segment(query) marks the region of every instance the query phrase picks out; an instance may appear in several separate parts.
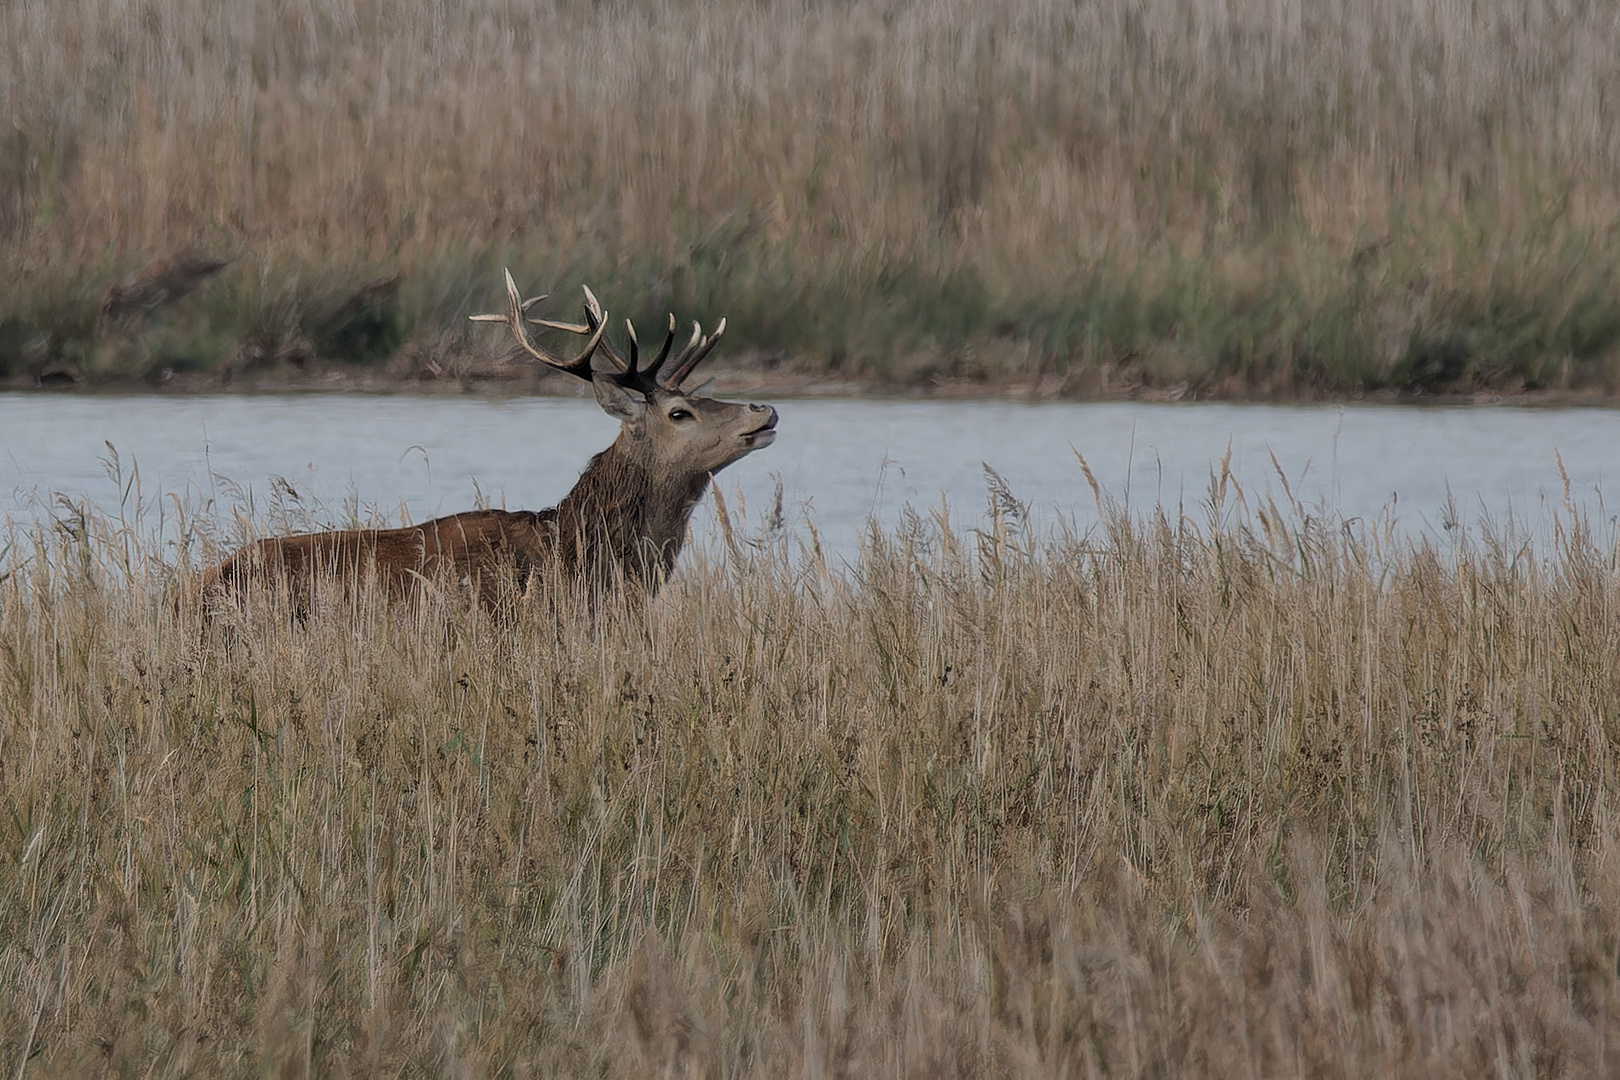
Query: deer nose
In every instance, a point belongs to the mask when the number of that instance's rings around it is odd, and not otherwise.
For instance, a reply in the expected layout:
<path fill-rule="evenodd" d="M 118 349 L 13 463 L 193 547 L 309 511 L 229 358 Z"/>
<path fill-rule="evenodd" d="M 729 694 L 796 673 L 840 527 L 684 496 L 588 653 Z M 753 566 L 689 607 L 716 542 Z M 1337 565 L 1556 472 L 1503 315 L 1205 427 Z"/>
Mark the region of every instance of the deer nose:
<path fill-rule="evenodd" d="M 775 408 L 770 406 L 755 404 L 748 405 L 750 411 L 756 413 L 767 413 L 768 417 L 762 426 L 767 428 L 774 427 L 777 421 L 777 414 Z"/>

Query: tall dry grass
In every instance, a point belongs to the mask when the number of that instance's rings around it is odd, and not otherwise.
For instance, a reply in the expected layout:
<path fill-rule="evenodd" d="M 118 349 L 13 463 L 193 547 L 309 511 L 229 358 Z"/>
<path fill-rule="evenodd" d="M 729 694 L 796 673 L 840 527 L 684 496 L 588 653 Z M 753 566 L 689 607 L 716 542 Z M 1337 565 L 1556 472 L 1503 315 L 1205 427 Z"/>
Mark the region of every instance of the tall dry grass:
<path fill-rule="evenodd" d="M 293 0 L 277 4 L 80 0 L 9 3 L 0 13 L 0 254 L 22 279 L 1 301 L 0 362 L 15 371 L 70 361 L 80 372 L 253 363 L 280 355 L 380 356 L 408 346 L 436 363 L 471 349 L 457 319 L 487 302 L 503 261 L 560 286 L 587 274 L 626 312 L 657 316 L 671 303 L 711 318 L 725 310 L 744 343 L 846 366 L 890 369 L 900 356 L 930 357 L 922 374 L 1060 371 L 1080 391 L 1109 376 L 1263 390 L 1606 381 L 1620 335 L 1615 282 L 1620 14 L 1587 0 L 1485 0 L 1475 3 L 1162 0 L 1091 3 L 661 3 L 639 0 L 590 5 Z M 93 337 L 93 298 L 120 273 L 194 244 L 241 260 L 135 355 Z M 402 274 L 396 309 L 362 345 L 324 329 L 364 281 Z"/>
<path fill-rule="evenodd" d="M 1615 811 L 1620 587 L 1613 542 L 1566 514 L 1540 549 L 1503 527 L 1415 545 L 1294 507 L 1248 506 L 1228 478 L 1217 477 L 1200 520 L 1125 517 L 1085 536 L 1032 537 L 1004 491 L 992 526 L 974 533 L 920 518 L 870 536 L 857 567 L 830 572 L 812 545 L 736 526 L 725 545 L 691 556 L 654 604 L 585 610 L 559 595 L 553 611 L 497 628 L 452 596 L 391 610 L 367 594 L 334 595 L 306 624 L 266 610 L 174 624 L 164 593 L 174 577 L 140 530 L 67 512 L 49 529 L 12 531 L 0 601 L 0 1066 L 15 1075 L 407 1075 L 1600 1076 L 1620 1055 L 1620 857 Z"/>

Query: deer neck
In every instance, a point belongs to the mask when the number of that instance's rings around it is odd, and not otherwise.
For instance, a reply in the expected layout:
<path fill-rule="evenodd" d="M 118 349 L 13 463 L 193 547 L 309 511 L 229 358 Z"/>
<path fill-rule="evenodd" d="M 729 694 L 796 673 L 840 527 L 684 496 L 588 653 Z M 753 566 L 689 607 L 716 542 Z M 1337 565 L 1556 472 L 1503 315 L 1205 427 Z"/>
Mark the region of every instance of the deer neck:
<path fill-rule="evenodd" d="M 593 576 L 618 570 L 627 579 L 656 587 L 671 569 L 684 541 L 689 519 L 708 482 L 708 475 L 662 477 L 636 452 L 630 435 L 624 432 L 614 444 L 593 458 L 573 489 L 557 507 L 557 542 L 563 562 L 577 569 L 590 571 Z"/>

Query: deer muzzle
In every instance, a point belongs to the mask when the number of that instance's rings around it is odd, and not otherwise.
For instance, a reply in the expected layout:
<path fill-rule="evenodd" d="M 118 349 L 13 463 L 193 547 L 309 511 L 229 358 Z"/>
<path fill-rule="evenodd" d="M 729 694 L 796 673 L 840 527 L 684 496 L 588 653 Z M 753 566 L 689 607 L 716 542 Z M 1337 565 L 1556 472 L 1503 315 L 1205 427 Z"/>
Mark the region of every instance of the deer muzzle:
<path fill-rule="evenodd" d="M 750 412 L 764 414 L 758 426 L 743 434 L 741 442 L 751 450 L 770 445 L 774 440 L 778 414 L 772 406 L 748 405 Z"/>

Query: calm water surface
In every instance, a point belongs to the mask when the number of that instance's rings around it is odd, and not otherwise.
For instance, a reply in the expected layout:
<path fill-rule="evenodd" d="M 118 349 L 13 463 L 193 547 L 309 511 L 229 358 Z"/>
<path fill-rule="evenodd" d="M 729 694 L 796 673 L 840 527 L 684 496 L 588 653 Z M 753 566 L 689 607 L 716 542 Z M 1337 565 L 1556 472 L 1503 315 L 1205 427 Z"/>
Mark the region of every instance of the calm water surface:
<path fill-rule="evenodd" d="M 1489 407 L 1169 405 L 847 400 L 784 400 L 778 441 L 720 474 L 721 486 L 758 521 L 772 502 L 779 479 L 789 524 L 812 520 L 830 546 L 851 553 L 867 520 L 894 521 L 907 503 L 924 512 L 946 503 L 958 525 L 976 525 L 988 505 L 984 466 L 996 469 L 1038 520 L 1092 524 L 1097 509 L 1076 457 L 1082 454 L 1107 493 L 1141 511 L 1157 505 L 1198 516 L 1213 472 L 1230 446 L 1232 470 L 1250 497 L 1284 497 L 1279 469 L 1297 498 L 1349 517 L 1391 516 L 1397 529 L 1412 534 L 1441 530 L 1449 497 L 1465 523 L 1516 516 L 1535 526 L 1563 499 L 1560 454 L 1577 503 L 1603 521 L 1611 518 L 1601 495 L 1620 464 L 1620 410 Z M 126 476 L 138 465 L 147 513 L 169 504 L 166 493 L 227 519 L 232 506 L 251 504 L 261 514 L 282 482 L 320 522 L 346 521 L 348 514 L 413 521 L 470 508 L 481 493 L 496 505 L 532 509 L 552 505 L 566 492 L 591 455 L 611 442 L 618 427 L 589 400 L 379 397 L 350 395 L 131 397 L 0 394 L 0 516 L 29 521 L 47 513 L 59 494 L 115 510 L 125 493 L 108 477 L 108 442 L 116 448 Z M 696 524 L 700 534 L 713 528 L 707 499 Z"/>

